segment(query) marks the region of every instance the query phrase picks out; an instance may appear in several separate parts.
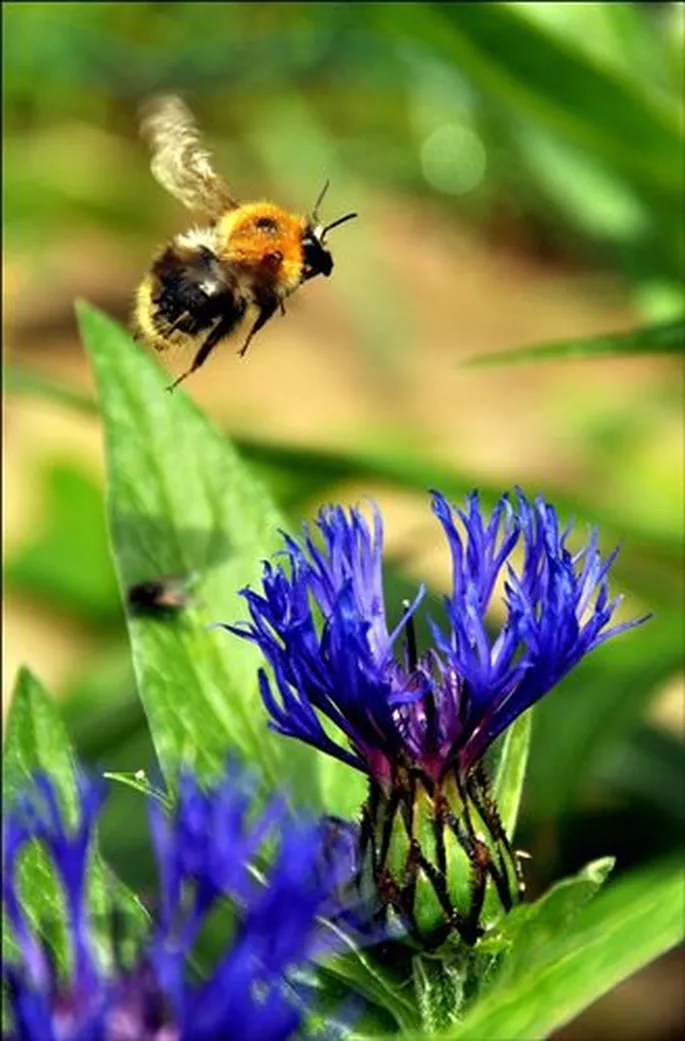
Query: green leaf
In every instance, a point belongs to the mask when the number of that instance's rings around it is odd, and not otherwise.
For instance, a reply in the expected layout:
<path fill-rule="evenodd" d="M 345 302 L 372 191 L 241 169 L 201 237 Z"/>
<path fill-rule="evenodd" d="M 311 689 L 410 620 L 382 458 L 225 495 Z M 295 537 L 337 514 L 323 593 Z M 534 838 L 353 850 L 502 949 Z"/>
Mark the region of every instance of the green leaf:
<path fill-rule="evenodd" d="M 5 796 L 10 806 L 17 794 L 29 784 L 35 772 L 44 771 L 49 773 L 62 800 L 69 824 L 74 825 L 78 819 L 78 805 L 75 778 L 75 759 L 63 724 L 55 706 L 43 687 L 27 668 L 22 667 L 18 675 L 10 706 L 3 748 L 3 783 Z"/>
<path fill-rule="evenodd" d="M 682 354 L 685 349 L 685 318 L 680 318 L 676 320 L 649 325 L 624 332 L 577 340 L 561 340 L 553 343 L 509 349 L 490 353 L 468 359 L 461 364 L 471 367 L 551 361 L 605 356 L 666 353 Z"/>
<path fill-rule="evenodd" d="M 180 763 L 189 759 L 200 772 L 217 774 L 231 749 L 258 763 L 271 787 L 286 784 L 312 805 L 319 805 L 318 753 L 292 740 L 287 744 L 269 730 L 255 677 L 262 660 L 257 648 L 222 630 L 208 630 L 209 623 L 234 622 L 247 615 L 239 590 L 259 579 L 263 559 L 280 547 L 278 529 L 284 525 L 264 488 L 250 474 L 227 439 L 213 429 L 193 402 L 182 392 L 167 394 L 165 375 L 149 355 L 105 315 L 84 304 L 79 307 L 79 323 L 96 375 L 105 430 L 109 527 L 123 596 L 133 584 L 167 575 L 200 575 L 191 606 L 171 618 L 144 617 L 129 612 L 127 619 L 135 673 L 161 767 L 167 778 L 174 777 Z"/>
<path fill-rule="evenodd" d="M 493 778 L 493 798 L 508 838 L 513 840 L 521 800 L 527 765 L 532 721 L 532 709 L 520 716 L 498 741 L 493 749 L 490 768 Z"/>
<path fill-rule="evenodd" d="M 587 864 L 577 875 L 562 880 L 554 885 L 536 902 L 518 905 L 502 922 L 496 936 L 487 939 L 481 946 L 485 948 L 490 947 L 495 951 L 505 950 L 506 954 L 495 983 L 497 987 L 517 976 L 528 971 L 534 963 L 545 957 L 547 946 L 567 931 L 573 919 L 584 905 L 597 894 L 606 881 L 615 864 L 615 857 L 605 857 Z"/>
<path fill-rule="evenodd" d="M 135 583 L 171 574 L 200 573 L 200 584 L 192 605 L 176 617 L 153 618 L 129 614 L 127 619 L 136 676 L 162 769 L 167 777 L 173 777 L 180 763 L 190 758 L 199 770 L 219 771 L 230 748 L 238 748 L 247 757 L 259 760 L 275 784 L 278 776 L 279 745 L 265 729 L 255 681 L 259 657 L 252 647 L 221 631 L 207 631 L 208 622 L 235 621 L 241 610 L 236 591 L 257 577 L 260 560 L 276 548 L 276 533 L 280 519 L 262 489 L 253 482 L 225 440 L 211 429 L 195 406 L 181 393 L 167 395 L 162 371 L 114 322 L 85 304 L 79 308 L 79 321 L 96 375 L 105 430 L 109 524 L 122 595 Z"/>
<path fill-rule="evenodd" d="M 430 1041 L 530 1041 L 547 1037 L 624 979 L 683 940 L 683 871 L 681 865 L 667 862 L 626 875 L 580 910 L 566 933 L 553 937 L 539 957 L 526 964 L 523 958 L 519 972 L 495 984 L 457 1027 L 430 1037 Z"/>
<path fill-rule="evenodd" d="M 380 956 L 371 951 L 359 949 L 331 960 L 324 966 L 324 974 L 344 982 L 352 989 L 377 1006 L 389 1012 L 402 1030 L 408 1031 L 419 1026 L 420 1014 L 415 1002 L 408 962 L 405 976 L 399 968 L 391 966 Z"/>

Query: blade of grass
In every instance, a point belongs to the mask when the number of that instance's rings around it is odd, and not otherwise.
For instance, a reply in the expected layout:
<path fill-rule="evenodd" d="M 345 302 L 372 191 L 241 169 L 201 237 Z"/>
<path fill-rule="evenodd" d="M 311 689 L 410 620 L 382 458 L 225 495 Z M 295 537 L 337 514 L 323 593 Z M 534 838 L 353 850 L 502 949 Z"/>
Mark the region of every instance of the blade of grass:
<path fill-rule="evenodd" d="M 469 358 L 458 364 L 472 368 L 550 361 L 635 355 L 682 354 L 685 350 L 685 317 L 673 321 L 654 324 L 623 332 L 577 340 L 561 340 L 550 343 L 527 346 L 489 353 Z"/>

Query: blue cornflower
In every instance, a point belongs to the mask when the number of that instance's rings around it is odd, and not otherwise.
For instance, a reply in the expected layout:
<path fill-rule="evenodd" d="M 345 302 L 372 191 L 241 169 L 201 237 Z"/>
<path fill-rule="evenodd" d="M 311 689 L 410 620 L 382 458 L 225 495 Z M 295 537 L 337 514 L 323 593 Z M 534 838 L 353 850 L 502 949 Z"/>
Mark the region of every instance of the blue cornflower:
<path fill-rule="evenodd" d="M 431 625 L 434 646 L 418 654 L 412 619 L 425 593 L 422 588 L 395 629 L 389 630 L 383 588 L 383 531 L 380 513 L 374 507 L 371 527 L 358 509 L 323 508 L 316 521 L 324 546 L 317 545 L 306 527 L 300 542 L 286 535 L 285 562 L 264 564 L 261 592 L 244 589 L 251 620 L 229 630 L 258 644 L 273 670 L 273 683 L 261 672 L 261 694 L 276 731 L 314 746 L 367 774 L 372 784 L 364 818 L 377 837 L 373 869 L 389 903 L 403 910 L 400 890 L 415 884 L 416 863 L 432 877 L 440 905 L 456 913 L 443 883 L 447 856 L 441 836 L 431 857 L 416 853 L 417 831 L 410 823 L 405 826 L 408 850 L 401 866 L 406 879 L 388 878 L 387 854 L 400 812 L 405 822 L 413 818 L 416 800 L 423 792 L 431 801 L 429 816 L 459 839 L 471 864 L 487 859 L 480 836 L 485 825 L 506 860 L 509 846 L 486 790 L 480 761 L 489 746 L 514 720 L 552 688 L 593 648 L 638 622 L 609 625 L 619 600 L 608 599 L 608 573 L 617 551 L 602 561 L 595 529 L 586 546 L 574 555 L 567 546 L 571 525 L 562 532 L 554 507 L 539 497 L 531 503 L 520 490 L 501 498 L 489 518 L 484 517 L 477 492 L 468 497 L 465 509 L 454 511 L 442 495 L 433 492 L 433 509 L 447 537 L 452 560 L 452 592 L 446 599 L 447 626 Z M 502 579 L 504 620 L 493 637 L 485 621 Z M 511 871 L 498 871 L 491 856 L 493 879 L 504 907 L 511 903 Z M 341 741 L 321 720 L 325 716 L 347 740 Z M 454 789 L 451 805 L 443 811 L 448 786 Z M 469 798 L 476 804 L 471 814 L 462 812 Z"/>
<path fill-rule="evenodd" d="M 117 949 L 107 967 L 96 950 L 96 936 L 87 900 L 88 861 L 104 793 L 102 784 L 79 778 L 80 821 L 73 831 L 67 826 L 52 781 L 44 774 L 36 775 L 33 787 L 7 816 L 4 840 L 3 902 L 20 954 L 20 962 L 4 961 L 3 976 L 14 1025 L 7 1037 L 12 1041 L 239 1041 L 284 1041 L 302 1029 L 308 993 L 296 975 L 324 947 L 321 919 L 337 912 L 334 890 L 341 877 L 324 858 L 327 826 L 288 817 L 284 802 L 277 798 L 256 818 L 251 812 L 251 791 L 245 776 L 232 766 L 220 783 L 206 792 L 188 771 L 181 774 L 177 805 L 170 816 L 156 798 L 150 801 L 151 830 L 160 878 L 160 912 L 132 965 L 125 967 Z M 65 897 L 69 951 L 69 971 L 59 971 L 47 945 L 40 940 L 19 893 L 19 865 L 26 847 L 38 840 L 52 863 Z M 224 952 L 205 980 L 192 979 L 188 967 L 200 931 L 211 915 L 223 906 L 231 909 L 234 924 Z M 262 877 L 255 866 L 277 834 L 281 837 L 271 866 Z"/>

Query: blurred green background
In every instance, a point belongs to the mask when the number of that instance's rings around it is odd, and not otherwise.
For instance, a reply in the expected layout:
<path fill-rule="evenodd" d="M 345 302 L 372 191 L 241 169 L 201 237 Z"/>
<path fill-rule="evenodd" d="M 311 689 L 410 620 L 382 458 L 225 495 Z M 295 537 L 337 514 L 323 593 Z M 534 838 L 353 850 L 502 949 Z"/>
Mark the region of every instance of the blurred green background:
<path fill-rule="evenodd" d="M 104 521 L 101 444 L 90 375 L 76 333 L 72 301 L 85 297 L 126 323 L 136 283 L 157 246 L 193 221 L 153 182 L 136 125 L 138 103 L 155 90 L 178 90 L 188 99 L 232 188 L 241 199 L 269 197 L 300 212 L 309 210 L 325 178 L 331 178 L 326 217 L 356 209 L 361 219 L 331 236 L 335 276 L 307 285 L 255 343 L 245 363 L 224 346 L 186 386 L 260 470 L 294 523 L 325 500 L 373 495 L 385 510 L 392 566 L 387 594 L 395 605 L 424 577 L 439 594 L 449 583 L 445 552 L 422 490 L 435 485 L 457 497 L 475 485 L 495 494 L 515 483 L 546 492 L 580 527 L 599 522 L 605 550 L 623 541 L 614 584 L 626 593 L 625 615 L 653 611 L 653 621 L 594 655 L 535 713 L 532 759 L 518 844 L 532 852 L 532 892 L 594 857 L 615 852 L 620 871 L 677 848 L 685 821 L 682 696 L 683 606 L 682 561 L 683 482 L 682 355 L 660 355 L 646 335 L 641 354 L 513 367 L 465 368 L 464 361 L 522 345 L 595 337 L 672 320 L 683 312 L 683 4 L 367 4 L 9 3 L 4 5 L 5 433 L 5 710 L 18 665 L 25 661 L 60 698 L 69 729 L 85 760 L 105 770 L 151 768 L 151 750 L 136 697 Z M 679 1037 L 682 997 L 677 953 L 629 981 L 558 1036 L 631 1039 Z M 138 797 L 122 788 L 111 801 L 103 838 L 109 858 L 127 881 L 146 885 L 150 866 L 129 814 Z M 167 359 L 176 374 L 189 360 Z"/>

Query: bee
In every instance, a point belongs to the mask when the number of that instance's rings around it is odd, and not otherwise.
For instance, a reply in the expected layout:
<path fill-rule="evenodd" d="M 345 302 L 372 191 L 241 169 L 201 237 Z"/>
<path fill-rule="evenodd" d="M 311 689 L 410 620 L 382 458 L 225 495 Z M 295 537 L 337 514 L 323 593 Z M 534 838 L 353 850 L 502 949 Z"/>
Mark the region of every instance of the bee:
<path fill-rule="evenodd" d="M 189 347 L 195 351 L 191 366 L 166 389 L 172 390 L 205 362 L 214 348 L 233 333 L 246 317 L 252 323 L 238 354 L 244 356 L 252 340 L 279 308 L 285 314 L 284 302 L 304 282 L 318 275 L 330 276 L 334 262 L 326 244 L 326 235 L 334 228 L 358 216 L 351 212 L 324 226 L 319 219 L 319 210 L 329 185 L 326 181 L 310 217 L 299 216 L 269 201 L 241 203 L 234 199 L 223 179 L 215 172 L 210 154 L 204 147 L 193 115 L 180 97 L 165 96 L 150 100 L 142 112 L 141 133 L 152 149 L 151 172 L 162 187 L 200 217 L 203 223 L 177 236 L 157 254 L 136 293 L 132 326 L 136 335 L 159 352 L 171 347 Z"/>
<path fill-rule="evenodd" d="M 166 576 L 141 582 L 130 587 L 127 593 L 127 602 L 131 612 L 138 615 L 161 616 L 172 616 L 190 605 L 191 601 L 190 591 L 196 584 L 199 577 L 195 572 L 187 576 Z"/>

